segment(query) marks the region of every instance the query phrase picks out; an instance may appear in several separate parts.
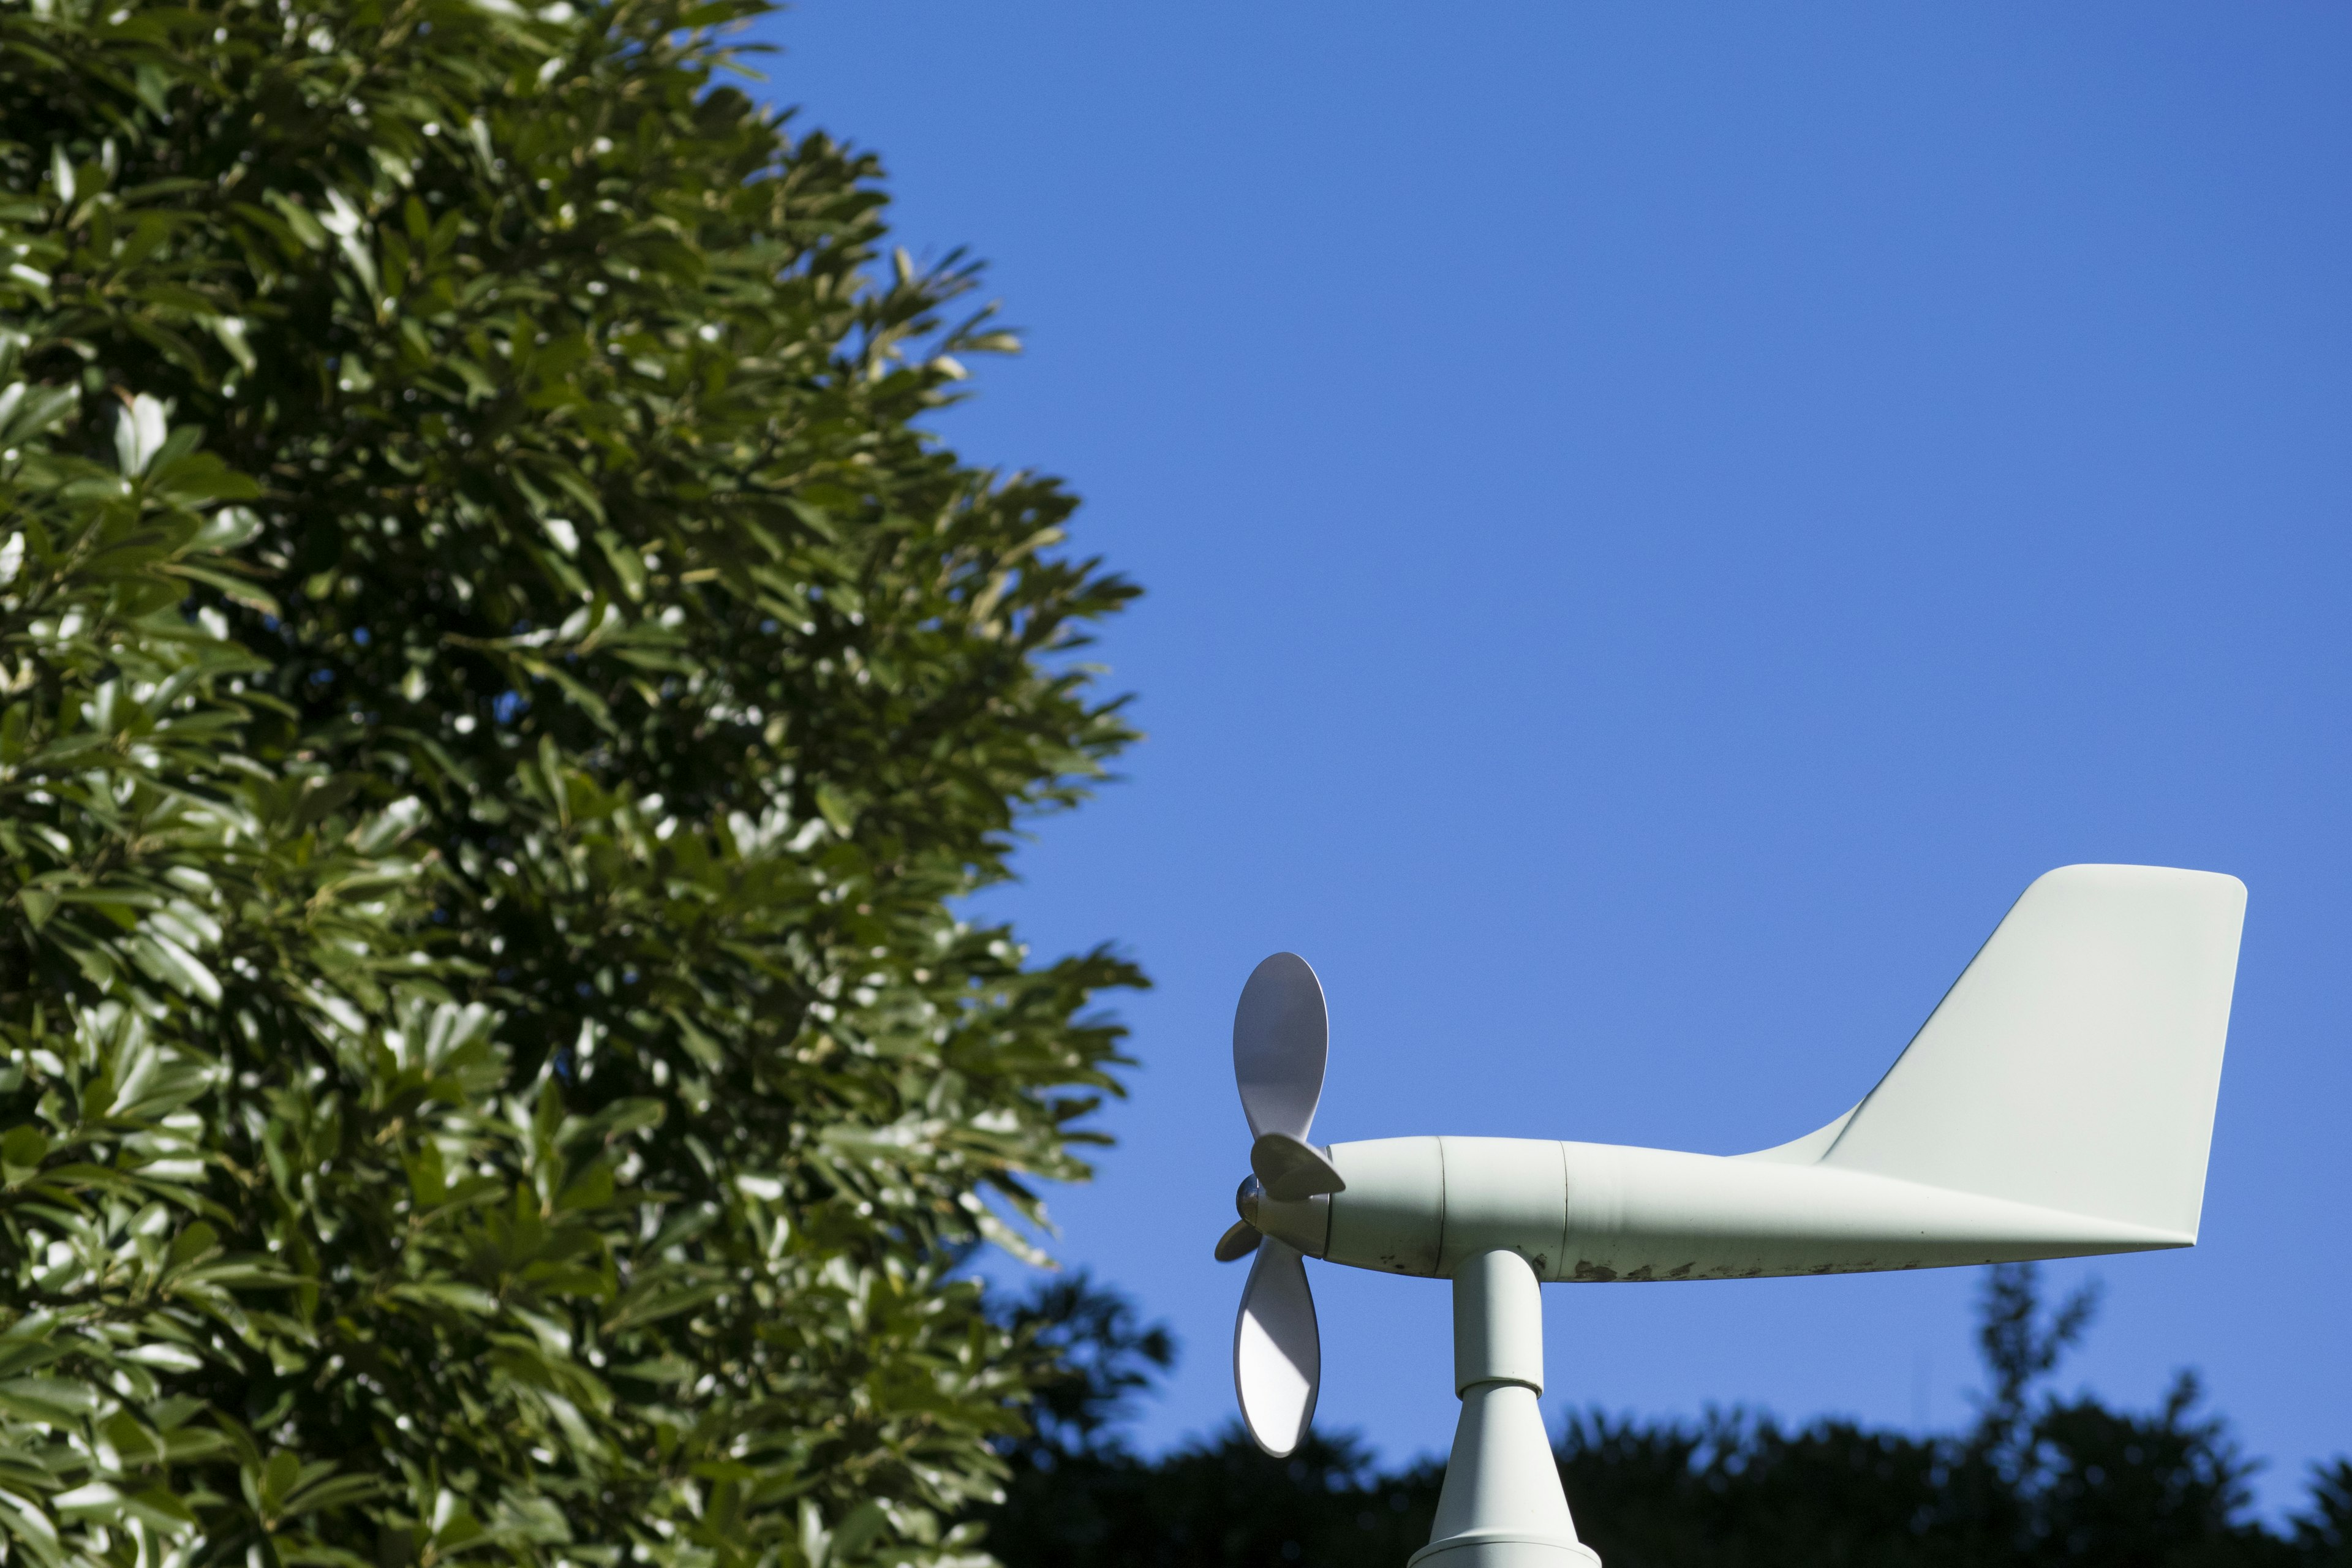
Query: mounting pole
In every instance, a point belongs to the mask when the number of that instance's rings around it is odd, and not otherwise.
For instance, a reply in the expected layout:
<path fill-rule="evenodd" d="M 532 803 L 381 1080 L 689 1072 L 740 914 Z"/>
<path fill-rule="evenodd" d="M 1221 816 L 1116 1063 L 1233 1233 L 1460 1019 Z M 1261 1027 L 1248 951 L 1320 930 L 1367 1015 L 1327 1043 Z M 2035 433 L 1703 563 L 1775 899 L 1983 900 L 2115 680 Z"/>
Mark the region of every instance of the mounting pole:
<path fill-rule="evenodd" d="M 1470 1256 L 1453 1273 L 1455 1383 L 1463 1405 L 1429 1543 L 1410 1558 L 1408 1568 L 1599 1568 L 1600 1557 L 1578 1540 L 1538 1404 L 1543 1383 L 1540 1286 L 1528 1262 L 1514 1250 L 1492 1250 Z"/>

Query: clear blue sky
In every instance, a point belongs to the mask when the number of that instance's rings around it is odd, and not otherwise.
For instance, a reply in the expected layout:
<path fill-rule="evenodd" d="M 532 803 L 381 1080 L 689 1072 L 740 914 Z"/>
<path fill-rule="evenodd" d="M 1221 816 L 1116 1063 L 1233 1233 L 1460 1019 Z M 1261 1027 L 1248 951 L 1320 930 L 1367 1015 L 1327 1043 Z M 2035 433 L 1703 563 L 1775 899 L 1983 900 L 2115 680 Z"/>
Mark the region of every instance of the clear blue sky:
<path fill-rule="evenodd" d="M 761 31 L 784 47 L 766 91 L 887 160 L 901 237 L 918 255 L 973 247 L 1031 352 L 977 367 L 977 399 L 940 426 L 974 459 L 1063 473 L 1088 499 L 1076 537 L 1150 590 L 1100 649 L 1149 733 L 1120 784 L 1023 851 L 1024 885 L 992 899 L 1044 952 L 1117 941 L 1160 982 L 1121 1005 L 1141 1061 L 1096 1184 L 1055 1194 L 1063 1256 L 1128 1289 L 1180 1331 L 1187 1355 L 1141 1432 L 1155 1447 L 1213 1428 L 1232 1409 L 1225 1349 L 1241 1272 L 1209 1260 L 1246 1152 L 1228 1067 L 1231 1005 L 1257 958 L 1290 947 L 1320 969 L 1335 1025 L 1320 1137 L 1450 1132 L 1583 1138 L 1729 1152 L 1786 1140 L 1843 1111 L 1881 1072 L 2020 889 L 2051 866 L 2108 859 L 2231 870 L 2252 891 L 2200 1247 L 2057 1271 L 2107 1281 L 2106 1312 L 2063 1381 L 2139 1404 L 2195 1366 L 2287 1500 L 2310 1459 L 2352 1447 L 2347 782 L 2352 755 L 2352 10 L 2312 5 L 1139 5 L 814 0 Z M 1967 1415 L 1972 1272 L 1895 1278 L 1548 1289 L 1551 1408 L 1695 1413 L 1711 1402 L 1947 1426 Z M 1453 1424 L 1444 1285 L 1314 1268 L 1327 1348 L 1320 1425 L 1361 1429 L 1392 1459 L 1443 1447 Z"/>

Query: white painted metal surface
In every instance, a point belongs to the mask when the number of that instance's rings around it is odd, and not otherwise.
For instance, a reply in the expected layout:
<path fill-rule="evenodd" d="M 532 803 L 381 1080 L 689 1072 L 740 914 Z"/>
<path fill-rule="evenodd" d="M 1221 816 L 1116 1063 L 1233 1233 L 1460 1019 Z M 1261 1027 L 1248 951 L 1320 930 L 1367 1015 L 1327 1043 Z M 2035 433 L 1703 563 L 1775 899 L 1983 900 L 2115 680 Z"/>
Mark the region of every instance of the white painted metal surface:
<path fill-rule="evenodd" d="M 1322 987 L 1310 966 L 1296 954 L 1283 952 L 1265 959 L 1250 975 L 1236 1011 L 1232 1037 L 1235 1076 L 1253 1141 L 1273 1131 L 1304 1140 L 1311 1127 L 1324 1078 L 1328 1047 L 1328 1018 Z"/>
<path fill-rule="evenodd" d="M 1238 1312 L 1234 1348 L 1235 1390 L 1247 1425 L 1258 1445 L 1277 1458 L 1294 1451 L 1309 1426 L 1319 1386 L 1319 1330 L 1299 1252 L 1278 1240 L 1268 1239 L 1258 1249 Z"/>
<path fill-rule="evenodd" d="M 1465 1258 L 1454 1274 L 1455 1379 L 1463 1406 L 1429 1544 L 1414 1554 L 1411 1564 L 1438 1564 L 1444 1568 L 1590 1568 L 1599 1558 L 1578 1540 L 1538 1404 L 1543 1384 L 1539 1282 L 1525 1259 L 1513 1250 L 1491 1250 Z"/>
<path fill-rule="evenodd" d="M 1462 1395 L 1479 1383 L 1519 1384 L 1539 1394 L 1545 1384 L 1539 1281 L 1524 1258 L 1513 1251 L 1496 1249 L 1466 1258 L 1454 1275 L 1454 1355 L 1456 1393 Z"/>
<path fill-rule="evenodd" d="M 1258 1200 L 1254 1223 L 1312 1257 L 1384 1272 L 1443 1278 L 1465 1256 L 1500 1247 L 1521 1253 L 1545 1280 L 1579 1283 L 1666 1281 L 1899 1269 L 2168 1248 L 2193 1245 L 2194 1236 L 1838 1168 L 1589 1143 L 1446 1137 L 1384 1140 L 1330 1146 L 1332 1163 L 1349 1182 L 1345 1192 L 1301 1205 Z"/>
<path fill-rule="evenodd" d="M 2246 897 L 2235 877 L 2138 866 L 2076 866 L 2045 874 L 2029 889 L 1821 1159 L 1823 1164 L 2111 1220 L 2196 1238 Z"/>
<path fill-rule="evenodd" d="M 1881 1081 L 1845 1115 L 1793 1142 L 1737 1158 L 1577 1142 L 1429 1136 L 1306 1145 L 1327 1065 L 1328 1025 L 1321 986 L 1302 959 L 1277 953 L 1254 972 L 1235 1016 L 1234 1064 L 1261 1175 L 1244 1183 L 1220 1258 L 1258 1247 L 1235 1332 L 1235 1383 L 1249 1429 L 1267 1451 L 1286 1455 L 1303 1436 L 1315 1402 L 1320 1355 L 1301 1256 L 1382 1271 L 1455 1279 L 1457 1382 L 1465 1402 L 1435 1536 L 1415 1563 L 1445 1557 L 1444 1568 L 1560 1568 L 1598 1560 L 1574 1540 L 1563 1500 L 1551 1521 L 1537 1471 L 1558 1486 L 1534 1401 L 1542 1385 L 1537 1283 L 1664 1281 L 1912 1268 L 2191 1247 L 2196 1241 L 2245 900 L 2243 884 L 2220 874 L 2147 867 L 2077 865 L 2049 873 L 2029 887 Z"/>
<path fill-rule="evenodd" d="M 1254 1163 L 1265 1165 L 1269 1174 L 1302 1192 L 1333 1184 L 1316 1176 L 1330 1170 L 1321 1152 L 1305 1144 L 1319 1099 L 1328 1050 L 1328 1017 L 1320 983 L 1304 959 L 1279 952 L 1260 963 L 1245 986 L 1235 1014 L 1233 1045 L 1236 1081 L 1254 1142 Z M 1256 1251 L 1237 1315 L 1233 1360 L 1237 1399 L 1253 1436 L 1269 1453 L 1285 1457 L 1296 1447 L 1309 1424 L 1319 1386 L 1319 1334 L 1299 1250 L 1276 1238 L 1261 1242 L 1253 1215 L 1260 1182 L 1255 1174 L 1243 1187 L 1241 1225 L 1227 1232 L 1215 1249 L 1221 1262 Z M 1328 1195 L 1318 1191 L 1286 1207 L 1328 1203 Z"/>

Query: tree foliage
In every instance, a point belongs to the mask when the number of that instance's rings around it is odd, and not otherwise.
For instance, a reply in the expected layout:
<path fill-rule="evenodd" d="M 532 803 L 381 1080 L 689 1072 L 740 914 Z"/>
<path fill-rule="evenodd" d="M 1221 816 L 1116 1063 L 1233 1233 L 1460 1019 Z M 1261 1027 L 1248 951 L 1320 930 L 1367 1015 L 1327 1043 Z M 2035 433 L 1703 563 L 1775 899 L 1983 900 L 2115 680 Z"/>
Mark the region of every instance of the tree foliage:
<path fill-rule="evenodd" d="M 2314 1474 L 2308 1504 L 2282 1533 L 2251 1517 L 2248 1462 L 2220 1417 L 2200 1412 L 2197 1383 L 2184 1373 L 2158 1409 L 2140 1413 L 2050 1393 L 2049 1379 L 2094 1317 L 2096 1296 L 2081 1292 L 2049 1310 L 2032 1265 L 1990 1270 L 1980 1307 L 1979 1342 L 1989 1384 L 1977 1420 L 1960 1432 L 1917 1435 L 1829 1419 L 1794 1429 L 1755 1413 L 1714 1411 L 1696 1424 L 1570 1413 L 1557 1456 L 1580 1534 L 1611 1568 L 2332 1568 L 2352 1562 L 2352 1463 L 2340 1460 Z M 1287 1461 L 1267 1459 L 1239 1430 L 1147 1460 L 1126 1445 L 1115 1412 L 1169 1355 L 1117 1300 L 1066 1287 L 1037 1293 L 1020 1315 L 1034 1333 L 1085 1339 L 1090 1372 L 1048 1391 L 1056 1413 L 1013 1451 L 1017 1474 L 1005 1502 L 987 1510 L 998 1551 L 1029 1568 L 1217 1568 L 1283 1563 L 1311 1568 L 1403 1561 L 1429 1539 L 1444 1468 L 1433 1458 L 1385 1472 L 1353 1437 L 1317 1433 Z M 1070 1411 L 1072 1400 L 1095 1402 L 1095 1420 Z"/>
<path fill-rule="evenodd" d="M 1009 930 L 960 921 L 955 900 L 1001 876 L 1015 821 L 1074 801 L 1130 735 L 1073 653 L 1133 590 L 1062 545 L 1073 500 L 1051 479 L 975 471 L 920 432 L 978 353 L 1013 346 L 980 312 L 951 316 L 976 274 L 887 253 L 877 165 L 728 87 L 724 29 L 761 5 L 628 0 L 521 11 L 501 0 L 0 0 L 0 837 L 12 879 L 1 924 L 0 1542 L 39 1563 L 428 1565 L 457 1558 L 687 1565 L 959 1562 L 1052 1345 L 993 1322 L 951 1265 L 983 1237 L 1019 1248 L 1039 1180 L 1083 1176 L 1084 1115 L 1114 1083 L 1118 1035 L 1089 998 L 1140 976 L 1105 952 L 1034 966 Z"/>

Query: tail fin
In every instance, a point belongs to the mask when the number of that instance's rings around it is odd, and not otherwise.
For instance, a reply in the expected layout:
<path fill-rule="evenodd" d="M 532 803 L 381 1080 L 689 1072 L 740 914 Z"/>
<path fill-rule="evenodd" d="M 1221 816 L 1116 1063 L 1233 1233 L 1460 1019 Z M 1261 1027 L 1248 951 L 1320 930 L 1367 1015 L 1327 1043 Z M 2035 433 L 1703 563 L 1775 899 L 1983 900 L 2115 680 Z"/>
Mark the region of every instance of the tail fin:
<path fill-rule="evenodd" d="M 1826 1138 L 1822 1163 L 2168 1231 L 2192 1241 L 2197 1232 L 2246 896 L 2242 882 L 2228 875 L 2151 867 L 2083 864 L 2047 872 L 2025 891 L 1878 1085 Z"/>

